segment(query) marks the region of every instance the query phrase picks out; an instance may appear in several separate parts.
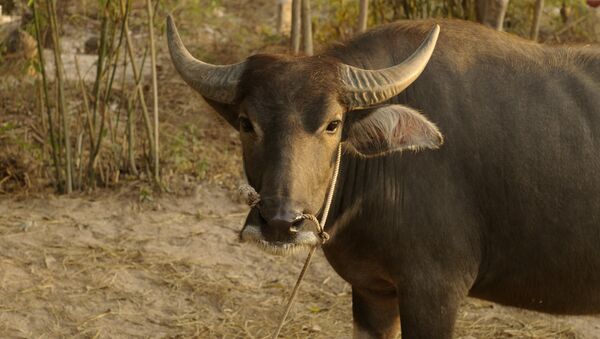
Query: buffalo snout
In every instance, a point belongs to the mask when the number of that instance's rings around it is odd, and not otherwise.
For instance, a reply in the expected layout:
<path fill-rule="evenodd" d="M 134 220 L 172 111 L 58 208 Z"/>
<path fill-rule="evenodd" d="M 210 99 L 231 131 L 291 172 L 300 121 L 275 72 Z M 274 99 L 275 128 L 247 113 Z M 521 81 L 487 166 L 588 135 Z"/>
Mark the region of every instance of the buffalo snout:
<path fill-rule="evenodd" d="M 269 198 L 262 200 L 258 207 L 260 215 L 265 222 L 261 225 L 261 231 L 265 239 L 270 242 L 292 242 L 297 233 L 300 229 L 302 225 L 302 220 L 297 218 L 303 213 L 301 208 L 294 206 L 295 204 L 288 202 L 281 203 Z"/>
<path fill-rule="evenodd" d="M 318 243 L 315 227 L 311 226 L 312 223 L 300 218 L 303 211 L 299 204 L 295 204 L 288 202 L 284 202 L 268 199 L 262 199 L 259 205 L 252 209 L 247 218 L 243 229 L 240 234 L 241 241 L 255 243 L 268 252 L 275 254 L 285 254 L 300 247 L 313 246 Z"/>

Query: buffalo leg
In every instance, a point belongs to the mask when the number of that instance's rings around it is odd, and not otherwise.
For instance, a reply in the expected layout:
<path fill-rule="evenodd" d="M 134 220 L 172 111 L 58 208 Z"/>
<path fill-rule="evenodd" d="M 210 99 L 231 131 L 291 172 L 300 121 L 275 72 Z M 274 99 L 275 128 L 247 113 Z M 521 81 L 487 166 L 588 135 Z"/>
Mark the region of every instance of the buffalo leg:
<path fill-rule="evenodd" d="M 353 337 L 356 339 L 385 338 L 396 338 L 400 327 L 397 297 L 395 291 L 387 292 L 376 292 L 365 289 L 360 289 L 353 287 L 352 294 L 354 329 Z"/>
<path fill-rule="evenodd" d="M 401 322 L 402 336 L 403 339 L 428 339 L 432 338 L 441 339 L 451 339 L 452 336 L 458 308 L 462 299 L 467 294 L 452 292 L 452 287 L 448 286 L 439 286 L 435 287 L 430 284 L 415 285 L 411 284 L 412 288 L 408 291 L 399 290 L 399 306 Z"/>

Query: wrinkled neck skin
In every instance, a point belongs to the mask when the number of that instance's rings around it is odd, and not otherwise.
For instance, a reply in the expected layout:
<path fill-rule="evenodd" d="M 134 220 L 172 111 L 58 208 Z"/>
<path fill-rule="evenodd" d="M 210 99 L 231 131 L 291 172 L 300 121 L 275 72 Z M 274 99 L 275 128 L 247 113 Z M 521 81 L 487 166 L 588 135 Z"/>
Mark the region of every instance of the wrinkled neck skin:
<path fill-rule="evenodd" d="M 394 291 L 399 282 L 415 267 L 415 244 L 410 244 L 410 239 L 426 237 L 431 252 L 425 255 L 453 257 L 452 250 L 462 254 L 461 243 L 474 244 L 478 236 L 472 229 L 453 229 L 439 223 L 467 208 L 472 204 L 459 169 L 448 166 L 451 153 L 440 151 L 448 146 L 444 144 L 440 150 L 404 151 L 368 158 L 361 157 L 344 147 L 337 187 L 325 230 L 332 238 L 322 246 L 327 259 L 339 275 L 354 286 L 387 292 Z M 326 53 L 351 65 L 370 68 L 385 68 L 404 60 L 416 46 L 417 41 L 401 45 L 394 39 L 391 47 L 383 44 L 372 47 L 368 56 L 356 49 L 349 53 L 333 50 Z M 431 101 L 431 93 L 438 93 L 439 89 L 421 86 L 433 77 L 427 69 L 421 77 L 430 79 L 423 81 L 419 79 L 404 91 L 386 103 L 403 105 L 423 111 L 426 116 L 434 116 L 434 124 L 442 120 L 435 111 L 428 111 L 427 103 Z M 466 264 L 471 272 L 478 265 L 479 249 L 475 245 L 468 248 L 469 256 L 473 261 Z M 460 233 L 462 238 L 458 239 L 451 232 Z"/>
<path fill-rule="evenodd" d="M 403 224 L 405 189 L 404 174 L 407 170 L 405 153 L 388 154 L 370 158 L 361 157 L 342 143 L 342 157 L 337 185 L 325 230 L 332 238 L 322 247 L 329 262 L 339 275 L 354 286 L 367 286 L 372 289 L 390 290 L 394 288 L 393 268 L 388 265 L 389 258 L 394 257 L 392 249 L 401 245 L 393 239 L 397 239 Z M 342 56 L 332 51 L 330 53 L 341 59 L 345 63 L 359 67 L 375 68 L 361 54 L 355 55 L 347 53 Z M 377 68 L 393 65 L 404 56 L 395 57 L 382 49 Z M 402 104 L 407 103 L 407 94 L 413 86 L 389 101 L 389 103 Z"/>
<path fill-rule="evenodd" d="M 394 231 L 402 227 L 403 201 L 405 196 L 402 172 L 406 170 L 403 165 L 402 154 L 364 159 L 343 147 L 339 177 L 325 229 L 331 237 L 323 246 L 324 253 L 335 270 L 345 279 L 354 285 L 367 284 L 373 286 L 373 279 L 380 280 L 383 289 L 386 281 L 392 282 L 385 262 L 390 256 L 389 247 L 395 247 L 393 239 L 397 237 Z M 381 219 L 385 214 L 385 220 Z"/>
<path fill-rule="evenodd" d="M 402 211 L 398 207 L 404 198 L 404 191 L 403 172 L 407 170 L 403 163 L 403 153 L 388 154 L 376 157 L 368 158 L 363 157 L 350 150 L 342 142 L 342 157 L 339 176 L 326 229 L 334 239 L 323 247 L 325 253 L 330 261 L 339 254 L 343 256 L 368 252 L 364 256 L 370 256 L 374 254 L 377 247 L 382 247 L 380 243 L 370 243 L 388 234 L 389 229 L 372 225 L 372 222 L 363 223 L 370 219 L 377 223 L 378 216 L 387 215 L 386 219 L 396 220 L 396 227 L 400 227 Z M 360 48 L 334 48 L 324 53 L 350 65 L 363 68 L 380 69 L 392 66 L 404 60 L 410 46 L 391 48 L 378 44 L 374 47 L 369 45 L 369 54 L 365 55 Z M 391 104 L 407 104 L 408 98 L 408 93 L 413 91 L 414 85 L 387 102 Z M 363 250 L 366 246 L 370 247 L 367 251 Z M 392 41 L 395 46 L 398 41 Z M 399 53 L 389 53 L 395 50 Z"/>
<path fill-rule="evenodd" d="M 460 271 L 467 270 L 471 280 L 475 277 L 480 260 L 479 235 L 471 214 L 467 213 L 474 205 L 465 177 L 460 174 L 461 168 L 449 165 L 449 153 L 432 150 L 398 152 L 370 158 L 361 157 L 348 150 L 343 150 L 338 183 L 325 229 L 331 239 L 323 245 L 325 255 L 336 272 L 354 287 L 362 287 L 387 293 L 392 292 L 415 272 L 424 272 L 419 268 L 431 261 L 448 267 L 460 257 L 464 266 Z"/>

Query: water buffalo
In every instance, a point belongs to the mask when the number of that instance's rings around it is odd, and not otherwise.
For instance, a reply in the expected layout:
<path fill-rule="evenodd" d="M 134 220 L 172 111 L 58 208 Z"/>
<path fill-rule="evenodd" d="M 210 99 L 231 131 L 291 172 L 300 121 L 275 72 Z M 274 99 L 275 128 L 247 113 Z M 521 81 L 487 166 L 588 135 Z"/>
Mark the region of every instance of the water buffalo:
<path fill-rule="evenodd" d="M 193 58 L 183 46 L 172 20 L 168 21 L 168 40 L 173 62 L 184 80 L 207 100 L 240 134 L 247 180 L 261 195 L 260 204 L 250 212 L 240 238 L 262 244 L 269 252 L 280 253 L 318 244 L 312 223 L 297 221 L 300 213 L 320 214 L 333 172 L 338 144 L 343 146 L 340 174 L 326 229 L 332 238 L 321 247 L 333 268 L 352 285 L 355 337 L 395 338 L 401 326 L 403 338 L 451 338 L 459 303 L 468 296 L 533 310 L 559 314 L 587 314 L 600 312 L 600 49 L 596 47 L 553 47 L 540 45 L 472 23 L 453 21 L 403 21 L 380 27 L 315 56 L 255 55 L 236 65 L 214 66 Z"/>

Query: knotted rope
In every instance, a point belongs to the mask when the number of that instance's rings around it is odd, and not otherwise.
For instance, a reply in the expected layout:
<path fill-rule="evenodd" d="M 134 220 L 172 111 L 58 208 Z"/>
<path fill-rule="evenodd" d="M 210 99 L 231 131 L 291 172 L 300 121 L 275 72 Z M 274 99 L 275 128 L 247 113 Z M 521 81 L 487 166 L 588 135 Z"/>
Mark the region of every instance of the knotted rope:
<path fill-rule="evenodd" d="M 320 222 L 315 215 L 309 214 L 300 214 L 295 220 L 308 220 L 313 222 L 316 226 L 318 235 L 323 245 L 330 237 L 324 229 L 332 202 L 339 173 L 339 169 L 341 160 L 341 144 L 338 144 L 337 156 L 333 175 Z M 271 338 L 275 339 L 278 337 L 281 330 L 292 306 L 300 285 L 305 275 L 314 254 L 318 246 L 313 246 L 310 250 L 290 296 L 284 313 L 275 332 Z M 245 199 L 247 204 L 252 208 L 256 207 L 260 201 L 260 194 L 250 185 L 244 184 L 239 187 L 239 192 Z"/>

